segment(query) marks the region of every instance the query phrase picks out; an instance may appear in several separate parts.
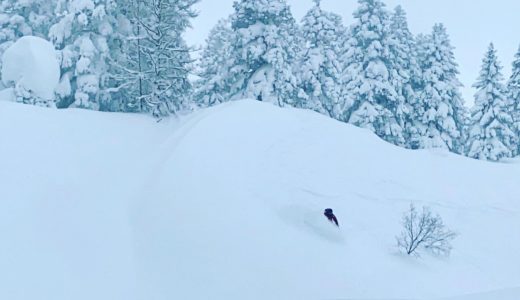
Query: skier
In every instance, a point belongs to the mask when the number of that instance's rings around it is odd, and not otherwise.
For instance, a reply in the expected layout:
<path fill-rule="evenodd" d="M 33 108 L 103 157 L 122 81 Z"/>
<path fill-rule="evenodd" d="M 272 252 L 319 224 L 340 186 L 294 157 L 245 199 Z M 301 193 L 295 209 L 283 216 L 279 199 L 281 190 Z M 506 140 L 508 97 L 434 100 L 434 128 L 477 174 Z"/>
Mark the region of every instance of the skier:
<path fill-rule="evenodd" d="M 327 208 L 326 210 L 325 208 L 324 214 L 330 222 L 332 222 L 337 226 L 339 227 L 338 221 L 336 217 L 333 213 L 333 210 L 331 208 Z"/>

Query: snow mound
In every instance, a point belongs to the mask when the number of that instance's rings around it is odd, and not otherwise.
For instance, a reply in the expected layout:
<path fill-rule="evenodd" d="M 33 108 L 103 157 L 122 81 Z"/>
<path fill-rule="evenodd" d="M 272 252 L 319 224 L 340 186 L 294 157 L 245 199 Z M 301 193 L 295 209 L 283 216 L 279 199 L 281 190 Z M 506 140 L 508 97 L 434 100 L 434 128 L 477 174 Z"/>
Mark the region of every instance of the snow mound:
<path fill-rule="evenodd" d="M 52 43 L 41 38 L 33 36 L 23 36 L 7 49 L 2 56 L 2 69 L 1 71 L 3 83 L 7 86 L 16 86 L 32 93 L 37 97 L 47 100 L 54 99 L 54 91 L 59 82 L 60 74 L 60 69 L 56 52 Z"/>
<path fill-rule="evenodd" d="M 7 89 L 0 90 L 0 101 L 15 101 L 15 96 L 16 98 L 15 92 L 13 88 L 5 88 Z"/>
<path fill-rule="evenodd" d="M 385 143 L 368 131 L 337 122 L 312 112 L 273 106 L 255 101 L 238 101 L 199 111 L 178 121 L 168 120 L 157 123 L 147 117 L 76 110 L 56 111 L 4 102 L 0 103 L 0 146 L 0 299 L 108 300 L 230 299 L 437 299 L 471 294 L 463 300 L 520 300 L 520 238 L 519 161 L 502 164 L 483 162 L 445 153 L 405 150 Z M 425 255 L 419 260 L 396 253 L 394 236 L 399 233 L 401 216 L 411 203 L 428 206 L 442 215 L 447 226 L 459 233 L 451 258 L 441 259 Z M 336 228 L 322 214 L 326 207 L 332 207 L 342 227 Z"/>

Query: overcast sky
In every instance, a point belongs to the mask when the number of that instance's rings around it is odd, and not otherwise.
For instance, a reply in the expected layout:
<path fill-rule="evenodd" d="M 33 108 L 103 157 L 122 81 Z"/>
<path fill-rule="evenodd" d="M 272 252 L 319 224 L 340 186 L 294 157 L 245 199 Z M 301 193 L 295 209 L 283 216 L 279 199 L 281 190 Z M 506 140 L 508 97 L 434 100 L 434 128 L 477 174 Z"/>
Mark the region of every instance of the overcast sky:
<path fill-rule="evenodd" d="M 441 22 L 445 24 L 455 50 L 455 55 L 461 73 L 460 79 L 464 85 L 463 94 L 467 104 L 472 104 L 474 91 L 471 87 L 478 75 L 482 58 L 490 42 L 494 42 L 504 69 L 504 75 L 509 77 L 512 61 L 520 43 L 520 0 L 386 0 L 387 7 L 391 9 L 400 4 L 407 12 L 410 29 L 414 33 L 428 33 L 435 22 Z M 189 43 L 193 45 L 202 45 L 210 30 L 219 19 L 227 16 L 233 12 L 232 4 L 234 0 L 202 0 L 196 7 L 200 14 L 193 22 L 193 29 L 188 32 L 186 36 Z M 341 14 L 346 25 L 353 23 L 352 12 L 357 8 L 357 0 L 322 0 L 322 8 Z M 312 0 L 288 0 L 295 18 L 299 21 L 312 5 Z"/>

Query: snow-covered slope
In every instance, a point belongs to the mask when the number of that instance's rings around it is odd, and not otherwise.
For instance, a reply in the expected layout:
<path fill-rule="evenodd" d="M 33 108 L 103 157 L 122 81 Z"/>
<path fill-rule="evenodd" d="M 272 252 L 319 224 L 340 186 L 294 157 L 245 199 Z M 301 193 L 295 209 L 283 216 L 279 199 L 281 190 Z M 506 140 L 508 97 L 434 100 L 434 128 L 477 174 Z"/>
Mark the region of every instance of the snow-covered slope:
<path fill-rule="evenodd" d="M 178 121 L 155 122 L 147 117 L 73 110 L 53 111 L 0 101 L 0 299 L 384 299 L 428 299 L 515 300 L 520 298 L 520 185 L 520 165 L 515 161 L 499 164 L 477 161 L 438 151 L 408 151 L 385 143 L 367 131 L 334 121 L 309 111 L 284 109 L 253 101 L 239 101 L 200 111 Z M 442 259 L 426 256 L 416 260 L 396 253 L 394 236 L 399 233 L 401 215 L 411 202 L 428 205 L 443 216 L 446 224 L 459 233 L 450 258 Z M 342 227 L 337 231 L 320 213 L 327 207 L 333 207 Z"/>

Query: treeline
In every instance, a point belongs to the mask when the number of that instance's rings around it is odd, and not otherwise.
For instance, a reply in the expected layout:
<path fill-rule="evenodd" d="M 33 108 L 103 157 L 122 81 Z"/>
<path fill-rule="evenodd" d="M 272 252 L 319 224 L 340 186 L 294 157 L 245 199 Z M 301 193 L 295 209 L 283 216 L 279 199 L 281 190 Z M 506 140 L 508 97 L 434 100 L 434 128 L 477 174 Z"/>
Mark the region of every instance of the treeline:
<path fill-rule="evenodd" d="M 199 0 L 53 0 L 49 1 L 33 0 L 2 0 L 0 6 L 0 51 L 3 51 L 19 37 L 27 35 L 34 35 L 50 40 L 59 52 L 61 68 L 61 80 L 56 92 L 56 99 L 46 105 L 62 108 L 72 107 L 106 111 L 135 112 L 147 112 L 159 117 L 167 115 L 179 110 L 190 101 L 191 85 L 187 78 L 191 70 L 190 50 L 182 36 L 190 24 L 190 20 L 197 16 L 192 6 Z M 19 94 L 19 101 L 29 103 L 34 102 L 30 95 Z"/>
<path fill-rule="evenodd" d="M 199 0 L 62 0 L 45 2 L 36 0 L 3 0 L 0 39 L 2 50 L 22 35 L 37 35 L 51 40 L 59 51 L 62 71 L 61 83 L 56 92 L 56 106 L 60 108 L 75 107 L 106 111 L 143 112 L 162 117 L 188 108 L 209 106 L 236 99 L 251 98 L 276 104 L 314 110 L 335 119 L 369 129 L 388 142 L 411 149 L 442 148 L 478 159 L 496 160 L 520 155 L 520 50 L 516 57 L 511 78 L 505 83 L 493 44 L 484 55 L 481 73 L 476 83 L 475 106 L 470 110 L 465 107 L 461 96 L 457 65 L 446 29 L 442 24 L 436 24 L 430 33 L 414 36 L 409 30 L 405 11 L 400 6 L 389 12 L 382 0 L 360 0 L 354 15 L 355 22 L 346 27 L 339 15 L 323 10 L 317 0 L 300 23 L 295 20 L 285 0 L 240 0 L 234 2 L 234 14 L 215 25 L 199 58 L 195 63 L 182 36 L 196 14 L 192 6 Z M 198 79 L 189 81 L 188 76 L 195 73 Z"/>
<path fill-rule="evenodd" d="M 477 91 L 474 109 L 467 110 L 460 93 L 461 84 L 458 79 L 458 68 L 446 28 L 441 24 L 434 25 L 431 33 L 414 36 L 409 30 L 405 11 L 399 5 L 390 13 L 381 0 L 358 0 L 359 5 L 354 14 L 355 22 L 346 28 L 340 16 L 322 9 L 318 0 L 299 24 L 295 20 L 284 0 L 242 0 L 234 3 L 235 12 L 228 18 L 219 22 L 211 32 L 200 60 L 194 100 L 204 107 L 235 99 L 248 98 L 314 110 L 338 120 L 369 129 L 388 142 L 411 149 L 442 148 L 478 159 L 497 160 L 518 155 L 520 128 L 520 51 L 514 64 L 513 74 L 506 87 L 502 82 L 501 69 L 492 44 L 485 55 L 480 76 L 475 85 Z"/>

